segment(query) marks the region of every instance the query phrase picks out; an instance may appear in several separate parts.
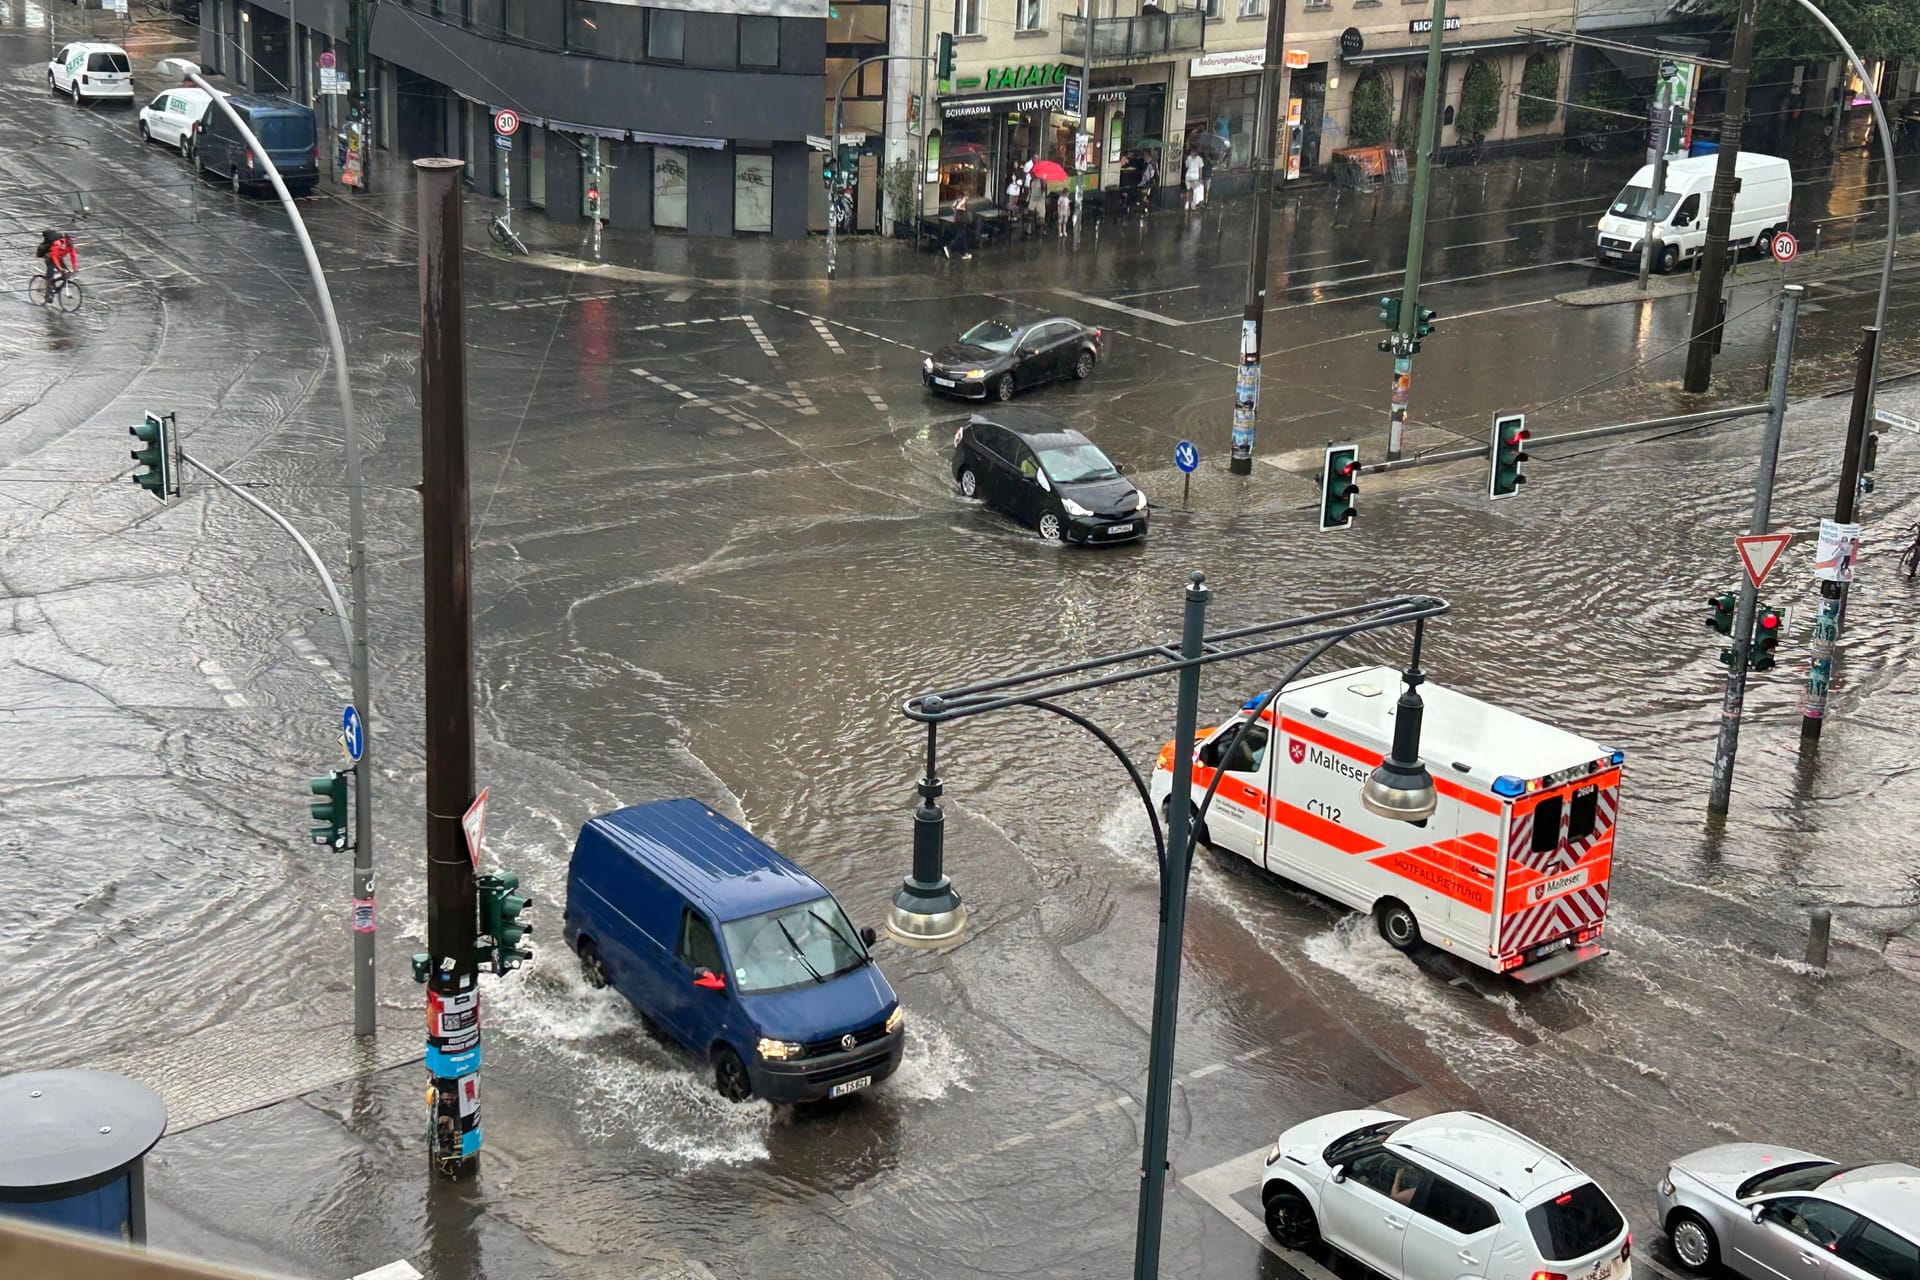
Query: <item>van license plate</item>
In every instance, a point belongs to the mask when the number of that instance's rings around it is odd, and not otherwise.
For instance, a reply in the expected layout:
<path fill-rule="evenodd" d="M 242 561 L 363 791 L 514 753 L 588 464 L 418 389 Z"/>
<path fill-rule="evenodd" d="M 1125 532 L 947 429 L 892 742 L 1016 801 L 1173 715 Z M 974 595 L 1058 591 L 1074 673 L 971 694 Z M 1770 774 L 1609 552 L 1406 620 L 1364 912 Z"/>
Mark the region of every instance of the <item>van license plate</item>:
<path fill-rule="evenodd" d="M 854 1092 L 871 1085 L 873 1078 L 869 1075 L 861 1077 L 832 1086 L 829 1092 L 829 1097 L 837 1098 Z"/>

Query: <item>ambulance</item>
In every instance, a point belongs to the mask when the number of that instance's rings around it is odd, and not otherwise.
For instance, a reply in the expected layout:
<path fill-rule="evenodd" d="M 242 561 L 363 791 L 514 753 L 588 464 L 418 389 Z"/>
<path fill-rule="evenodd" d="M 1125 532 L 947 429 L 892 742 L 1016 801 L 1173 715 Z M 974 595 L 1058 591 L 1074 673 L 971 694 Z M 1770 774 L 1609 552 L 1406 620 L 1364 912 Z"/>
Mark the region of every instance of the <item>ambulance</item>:
<path fill-rule="evenodd" d="M 1218 788 L 1200 826 L 1200 839 L 1373 917 L 1386 942 L 1405 951 L 1424 941 L 1483 968 L 1527 982 L 1544 981 L 1608 953 L 1602 944 L 1624 755 L 1585 738 L 1430 683 L 1424 685 L 1421 753 L 1438 795 L 1436 813 L 1418 825 L 1377 816 L 1361 805 L 1360 789 L 1391 747 L 1401 677 L 1392 667 L 1366 667 L 1301 679 L 1253 721 L 1260 696 L 1199 742 L 1193 762 L 1192 804 L 1196 810 L 1218 778 Z M 1173 743 L 1160 751 L 1150 793 L 1164 814 L 1172 789 Z M 1231 744 L 1232 729 L 1245 722 L 1246 730 Z"/>

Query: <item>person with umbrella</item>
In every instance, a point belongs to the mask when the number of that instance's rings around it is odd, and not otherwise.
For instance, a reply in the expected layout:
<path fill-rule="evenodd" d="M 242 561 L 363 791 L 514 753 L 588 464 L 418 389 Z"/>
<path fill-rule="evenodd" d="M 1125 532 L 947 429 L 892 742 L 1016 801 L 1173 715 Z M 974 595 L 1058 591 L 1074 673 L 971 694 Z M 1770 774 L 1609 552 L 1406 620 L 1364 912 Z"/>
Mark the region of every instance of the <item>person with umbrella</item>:
<path fill-rule="evenodd" d="M 1063 166 L 1052 160 L 1041 159 L 1029 161 L 1028 175 L 1031 182 L 1046 183 L 1067 181 L 1067 175 Z M 1029 193 L 1031 208 L 1037 220 L 1044 221 L 1046 209 L 1043 190 L 1039 201 L 1033 202 Z M 1065 233 L 1063 227 L 1061 234 Z"/>

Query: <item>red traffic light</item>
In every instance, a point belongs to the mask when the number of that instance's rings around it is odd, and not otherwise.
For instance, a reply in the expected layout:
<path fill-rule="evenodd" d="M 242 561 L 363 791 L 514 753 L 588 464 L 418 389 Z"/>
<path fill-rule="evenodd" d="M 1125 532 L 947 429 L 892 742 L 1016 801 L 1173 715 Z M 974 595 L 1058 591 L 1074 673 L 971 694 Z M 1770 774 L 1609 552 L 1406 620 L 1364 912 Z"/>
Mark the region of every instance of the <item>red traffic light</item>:
<path fill-rule="evenodd" d="M 599 192 L 597 187 L 589 187 L 587 194 L 587 198 L 591 201 L 597 202 L 599 198 Z"/>
<path fill-rule="evenodd" d="M 1759 620 L 1759 624 L 1761 628 L 1769 631 L 1777 629 L 1780 624 L 1780 619 L 1777 614 L 1770 611 L 1763 614 Z"/>

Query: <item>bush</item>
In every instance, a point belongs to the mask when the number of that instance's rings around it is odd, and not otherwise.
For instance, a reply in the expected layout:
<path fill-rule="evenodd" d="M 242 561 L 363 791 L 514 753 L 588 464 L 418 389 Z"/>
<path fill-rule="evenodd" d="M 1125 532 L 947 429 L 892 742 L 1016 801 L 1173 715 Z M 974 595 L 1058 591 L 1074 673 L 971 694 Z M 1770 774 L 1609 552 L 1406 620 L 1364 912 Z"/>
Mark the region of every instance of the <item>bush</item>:
<path fill-rule="evenodd" d="M 887 166 L 883 180 L 883 190 L 891 205 L 896 228 L 912 230 L 917 210 L 918 185 L 917 181 L 918 165 L 913 156 L 898 157 Z"/>
<path fill-rule="evenodd" d="M 1385 77 L 1376 72 L 1370 72 L 1357 83 L 1353 92 L 1348 132 L 1350 144 L 1357 147 L 1382 145 L 1388 141 L 1394 127 L 1390 87 Z"/>
<path fill-rule="evenodd" d="M 1535 54 L 1527 60 L 1523 73 L 1520 98 L 1517 110 L 1518 123 L 1523 126 L 1536 126 L 1550 123 L 1557 113 L 1560 88 L 1558 57 L 1546 54 Z"/>
<path fill-rule="evenodd" d="M 1463 80 L 1460 104 L 1456 112 L 1455 123 L 1458 138 L 1464 142 L 1478 142 L 1498 124 L 1502 83 L 1498 74 L 1486 62 L 1477 60 L 1469 68 Z"/>

